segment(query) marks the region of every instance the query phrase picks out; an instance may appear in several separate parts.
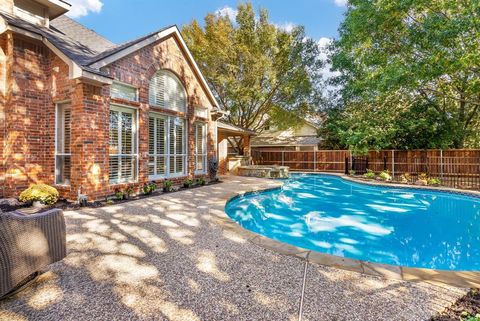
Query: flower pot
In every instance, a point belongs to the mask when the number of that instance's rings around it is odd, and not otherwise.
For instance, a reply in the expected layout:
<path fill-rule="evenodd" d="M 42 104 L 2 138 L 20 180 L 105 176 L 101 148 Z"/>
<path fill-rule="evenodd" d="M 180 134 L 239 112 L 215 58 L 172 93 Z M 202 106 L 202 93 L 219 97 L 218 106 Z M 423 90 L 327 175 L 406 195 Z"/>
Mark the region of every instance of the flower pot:
<path fill-rule="evenodd" d="M 41 209 L 46 207 L 47 206 L 40 201 L 33 201 L 33 204 L 32 204 L 34 208 L 36 208 Z"/>

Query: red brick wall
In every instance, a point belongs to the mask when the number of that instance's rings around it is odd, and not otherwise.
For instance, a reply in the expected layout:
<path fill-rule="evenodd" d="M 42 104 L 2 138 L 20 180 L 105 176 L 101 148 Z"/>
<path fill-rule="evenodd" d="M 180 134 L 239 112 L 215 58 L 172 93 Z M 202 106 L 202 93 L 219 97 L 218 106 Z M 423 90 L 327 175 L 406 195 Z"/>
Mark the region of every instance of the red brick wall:
<path fill-rule="evenodd" d="M 0 197 L 3 197 L 5 193 L 5 161 L 4 157 L 5 149 L 5 138 L 6 134 L 5 121 L 5 109 L 7 89 L 7 72 L 9 64 L 8 47 L 9 42 L 8 38 L 11 38 L 11 34 L 4 33 L 3 35 L 0 35 L 0 149 Z"/>
<path fill-rule="evenodd" d="M 187 150 L 188 154 L 188 178 L 194 177 L 194 130 L 193 125 L 195 121 L 202 121 L 208 123 L 208 153 L 210 158 L 215 156 L 215 129 L 210 119 L 195 118 L 195 106 L 201 106 L 211 108 L 213 106 L 192 67 L 188 62 L 174 36 L 170 36 L 125 57 L 107 66 L 103 70 L 119 81 L 136 86 L 139 90 L 139 102 L 135 103 L 113 100 L 115 102 L 134 107 L 139 110 L 139 165 L 138 186 L 148 182 L 148 119 L 150 111 L 154 111 L 186 118 L 187 122 L 188 138 Z M 149 105 L 148 97 L 150 80 L 159 69 L 167 69 L 175 73 L 183 83 L 187 93 L 188 109 L 185 114 L 179 113 Z M 186 177 L 174 179 L 174 181 L 181 183 Z M 110 191 L 111 192 L 119 186 L 111 186 Z"/>
<path fill-rule="evenodd" d="M 5 121 L 2 123 L 2 112 L 0 108 L 0 137 L 4 150 L 0 165 L 0 183 L 3 176 L 2 171 L 6 172 L 4 188 L 5 192 L 0 191 L 2 197 L 16 195 L 32 183 L 54 184 L 55 166 L 55 103 L 70 101 L 72 110 L 71 147 L 71 187 L 57 186 L 62 196 L 75 200 L 79 190 L 93 200 L 113 194 L 114 190 L 125 185 L 109 186 L 109 159 L 108 154 L 109 132 L 109 112 L 111 101 L 109 94 L 109 87 L 89 84 L 68 79 L 69 70 L 66 64 L 41 43 L 15 36 L 10 47 L 4 35 L 0 40 L 0 59 L 2 53 L 8 57 L 11 47 L 11 71 L 8 66 L 0 71 L 0 85 L 3 73 L 12 84 L 10 92 L 1 96 L 5 112 Z M 211 158 L 215 155 L 214 127 L 210 119 L 195 119 L 195 105 L 211 108 L 212 104 L 193 69 L 187 61 L 175 38 L 169 37 L 142 49 L 112 64 L 105 67 L 105 71 L 120 81 L 131 84 L 139 88 L 139 102 L 113 101 L 139 109 L 139 169 L 138 182 L 133 185 L 138 189 L 148 181 L 148 116 L 150 111 L 154 109 L 163 113 L 185 117 L 187 121 L 188 137 L 188 177 L 194 177 L 194 140 L 193 123 L 198 120 L 208 122 L 208 153 Z M 152 107 L 148 103 L 149 80 L 158 69 L 168 69 L 177 74 L 185 86 L 188 99 L 188 109 L 185 115 Z M 174 179 L 180 184 L 186 177 Z"/>

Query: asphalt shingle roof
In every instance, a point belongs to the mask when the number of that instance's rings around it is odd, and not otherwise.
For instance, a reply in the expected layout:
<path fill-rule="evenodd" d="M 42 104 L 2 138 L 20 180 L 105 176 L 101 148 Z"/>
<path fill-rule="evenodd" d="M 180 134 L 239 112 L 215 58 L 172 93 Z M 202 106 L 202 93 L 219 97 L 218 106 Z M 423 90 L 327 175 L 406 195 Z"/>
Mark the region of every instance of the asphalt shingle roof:
<path fill-rule="evenodd" d="M 92 64 L 98 61 L 136 44 L 158 33 L 171 27 L 171 26 L 164 28 L 123 44 L 117 45 L 93 31 L 66 16 L 61 16 L 51 21 L 50 28 L 39 26 L 4 12 L 0 11 L 0 16 L 4 18 L 9 25 L 43 36 L 60 51 L 77 64 L 84 70 L 92 73 L 108 77 L 108 75 L 97 69 L 91 67 Z"/>
<path fill-rule="evenodd" d="M 97 54 L 103 52 L 116 46 L 116 44 L 105 38 L 94 31 L 86 27 L 72 19 L 64 15 L 50 21 L 50 28 L 72 39 L 76 40 L 85 46 L 91 49 L 97 53 Z"/>

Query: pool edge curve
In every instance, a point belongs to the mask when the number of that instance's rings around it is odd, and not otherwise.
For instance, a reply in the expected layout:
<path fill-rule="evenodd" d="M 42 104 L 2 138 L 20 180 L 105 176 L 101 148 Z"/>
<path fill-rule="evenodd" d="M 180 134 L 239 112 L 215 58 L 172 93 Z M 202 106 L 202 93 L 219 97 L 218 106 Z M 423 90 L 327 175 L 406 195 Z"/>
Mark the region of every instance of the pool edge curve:
<path fill-rule="evenodd" d="M 245 236 L 248 241 L 254 244 L 281 254 L 298 257 L 309 262 L 364 274 L 379 277 L 414 282 L 425 282 L 433 284 L 445 284 L 465 288 L 480 288 L 480 271 L 455 271 L 408 267 L 378 263 L 355 259 L 337 256 L 303 248 L 275 240 L 249 230 L 241 226 L 226 213 L 226 207 L 229 202 L 235 199 L 246 195 L 279 189 L 283 187 L 283 182 L 279 182 L 277 186 L 272 186 L 261 188 L 252 188 L 245 191 L 236 192 L 225 200 L 223 211 L 228 221 L 224 222 L 228 227 L 241 235 Z M 305 174 L 318 174 L 335 176 L 351 182 L 368 185 L 403 188 L 417 189 L 418 186 L 413 187 L 409 186 L 399 186 L 382 182 L 368 182 L 352 179 L 348 176 L 331 173 L 318 173 L 302 173 Z M 453 191 L 450 189 L 425 187 L 419 189 L 426 190 L 431 190 L 441 192 L 452 192 L 456 194 L 470 195 L 476 197 L 480 197 L 480 193 L 466 190 Z"/>

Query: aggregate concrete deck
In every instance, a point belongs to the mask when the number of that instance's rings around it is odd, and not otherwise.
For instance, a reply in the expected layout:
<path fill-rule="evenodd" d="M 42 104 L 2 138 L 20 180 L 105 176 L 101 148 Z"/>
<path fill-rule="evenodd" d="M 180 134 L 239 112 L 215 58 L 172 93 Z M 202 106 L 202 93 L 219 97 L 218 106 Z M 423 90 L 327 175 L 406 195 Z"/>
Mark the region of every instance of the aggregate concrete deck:
<path fill-rule="evenodd" d="M 265 248 L 248 233 L 232 225 L 223 210 L 226 201 L 238 192 L 277 186 L 277 182 L 252 178 L 230 177 L 223 183 L 102 208 L 65 212 L 67 222 L 69 254 L 65 260 L 51 266 L 33 286 L 0 304 L 0 320 L 165 320 L 184 321 L 209 320 L 348 320 L 427 320 L 465 294 L 467 290 L 450 286 L 390 280 L 308 262 L 300 257 L 282 254 Z"/>

